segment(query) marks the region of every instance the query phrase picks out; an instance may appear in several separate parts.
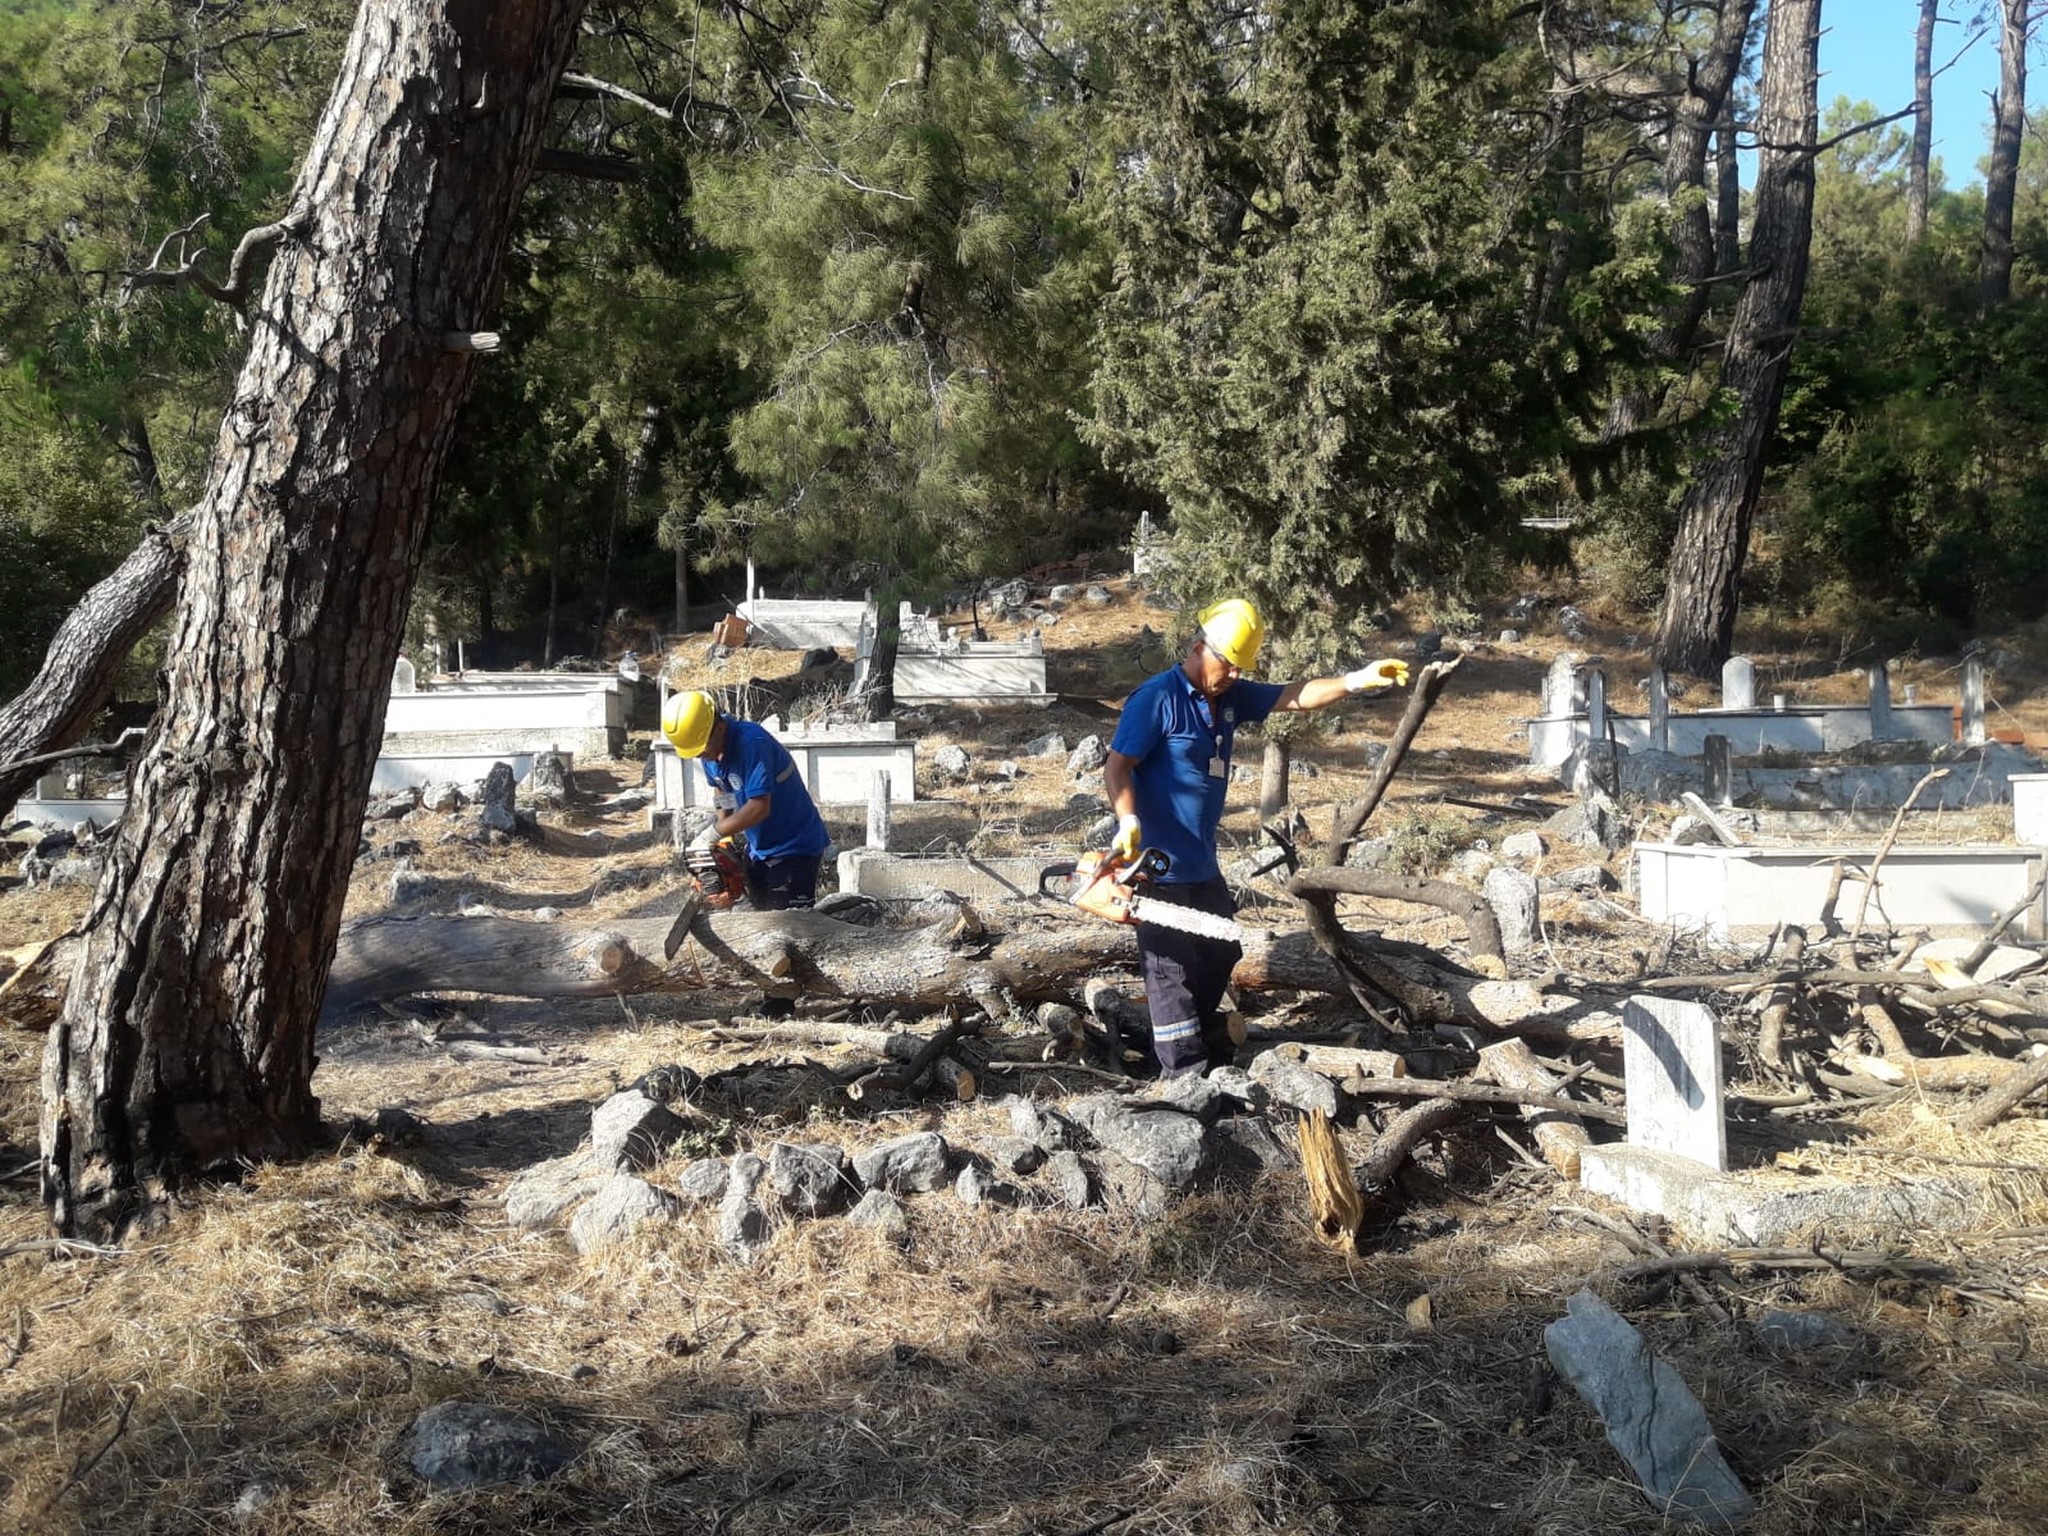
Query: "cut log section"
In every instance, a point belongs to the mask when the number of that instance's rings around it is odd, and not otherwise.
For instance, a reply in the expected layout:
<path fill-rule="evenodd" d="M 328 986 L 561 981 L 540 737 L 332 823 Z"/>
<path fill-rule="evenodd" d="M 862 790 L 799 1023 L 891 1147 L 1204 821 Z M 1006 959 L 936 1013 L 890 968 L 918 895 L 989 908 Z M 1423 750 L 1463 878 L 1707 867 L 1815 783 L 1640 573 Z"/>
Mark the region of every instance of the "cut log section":
<path fill-rule="evenodd" d="M 1559 1080 L 1538 1062 L 1526 1042 L 1512 1038 L 1489 1046 L 1479 1051 L 1480 1073 L 1501 1087 L 1556 1098 L 1563 1097 Z M 1579 1177 L 1581 1153 L 1591 1139 L 1578 1117 L 1526 1106 L 1521 1111 L 1546 1162 L 1564 1177 L 1575 1180 Z"/>

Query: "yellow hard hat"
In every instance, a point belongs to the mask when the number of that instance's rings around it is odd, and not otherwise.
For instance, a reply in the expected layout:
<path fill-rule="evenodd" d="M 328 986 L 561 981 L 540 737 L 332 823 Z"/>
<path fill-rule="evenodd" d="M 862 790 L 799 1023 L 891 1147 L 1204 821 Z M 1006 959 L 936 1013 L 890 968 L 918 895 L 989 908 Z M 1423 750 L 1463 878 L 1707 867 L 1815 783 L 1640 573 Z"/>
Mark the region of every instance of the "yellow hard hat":
<path fill-rule="evenodd" d="M 677 692 L 667 700 L 663 710 L 662 731 L 681 758 L 695 758 L 702 755 L 708 743 L 717 715 L 716 705 L 709 693 L 699 690 Z"/>
<path fill-rule="evenodd" d="M 1254 665 L 1264 637 L 1265 627 L 1257 611 L 1249 601 L 1241 598 L 1228 598 L 1210 605 L 1197 616 L 1202 636 L 1208 648 L 1232 666 L 1249 671 Z"/>

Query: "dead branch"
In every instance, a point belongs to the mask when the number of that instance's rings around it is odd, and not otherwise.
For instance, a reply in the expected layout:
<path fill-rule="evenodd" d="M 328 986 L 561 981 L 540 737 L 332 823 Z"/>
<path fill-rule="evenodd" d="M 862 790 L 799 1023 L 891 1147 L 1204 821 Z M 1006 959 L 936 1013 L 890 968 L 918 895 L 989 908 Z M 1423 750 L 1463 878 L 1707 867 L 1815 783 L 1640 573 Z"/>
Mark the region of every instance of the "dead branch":
<path fill-rule="evenodd" d="M 859 1101 L 876 1090 L 909 1091 L 962 1040 L 980 1032 L 980 1022 L 956 1020 L 929 1037 L 900 1067 L 879 1069 L 865 1074 L 846 1086 L 848 1098 Z M 950 1074 L 957 1097 L 963 1083 L 968 1087 L 964 1097 L 971 1098 L 973 1093 L 971 1072 L 964 1080 L 957 1074 Z"/>
<path fill-rule="evenodd" d="M 1354 1181 L 1363 1195 L 1370 1197 L 1381 1194 L 1390 1187 L 1401 1165 L 1420 1141 L 1456 1122 L 1467 1112 L 1448 1097 L 1438 1096 L 1413 1106 L 1396 1116 L 1379 1135 L 1366 1157 L 1354 1171 Z"/>
<path fill-rule="evenodd" d="M 1848 946 L 1852 955 L 1863 930 L 1870 900 L 1877 888 L 1881 866 L 1895 844 L 1908 814 L 1921 792 L 1931 784 L 1949 776 L 1951 769 L 1935 767 L 1922 777 L 1913 787 L 1897 811 L 1880 844 L 1864 877 L 1864 885 L 1854 924 L 1849 935 Z"/>
<path fill-rule="evenodd" d="M 2048 864 L 2044 864 L 2043 873 L 2020 900 L 1996 918 L 1977 945 L 1957 965 L 1966 976 L 1974 977 L 1976 971 L 1990 956 L 2000 938 L 2041 896 L 2044 886 L 2048 884 Z"/>
<path fill-rule="evenodd" d="M 1299 872 L 1288 881 L 1285 891 L 1298 899 L 1335 894 L 1359 895 L 1437 907 L 1461 918 L 1466 925 L 1471 952 L 1486 974 L 1500 979 L 1507 974 L 1504 951 L 1496 914 L 1483 896 L 1459 886 L 1413 876 L 1350 868 L 1318 868 Z"/>
<path fill-rule="evenodd" d="M 1960 1129 L 1982 1132 L 1989 1129 L 2024 1100 L 2048 1083 L 2048 1054 L 2035 1060 L 2023 1070 L 2015 1073 L 2009 1080 L 1987 1092 L 1974 1108 L 1958 1118 L 1956 1122 Z"/>
<path fill-rule="evenodd" d="M 1491 1044 L 1479 1053 L 1480 1072 L 1502 1087 L 1562 1101 L 1559 1082 L 1539 1063 L 1525 1041 L 1512 1039 Z M 1547 1163 L 1566 1178 L 1577 1179 L 1582 1152 L 1591 1139 L 1577 1116 L 1527 1107 L 1522 1112 Z"/>
<path fill-rule="evenodd" d="M 1674 1254 L 1630 1264 L 1617 1272 L 1617 1279 L 1638 1279 L 1661 1275 L 1722 1269 L 1833 1270 L 1852 1277 L 1881 1277 L 1945 1283 L 1955 1280 L 1955 1272 L 1935 1260 L 1877 1251 L 1827 1251 L 1817 1246 L 1812 1249 L 1778 1248 L 1735 1248 L 1710 1252 Z"/>
<path fill-rule="evenodd" d="M 240 311 L 244 310 L 251 290 L 248 268 L 252 257 L 288 236 L 303 235 L 312 225 L 309 211 L 297 207 L 275 222 L 250 228 L 241 237 L 231 257 L 226 281 L 216 283 L 199 264 L 205 253 L 204 249 L 186 256 L 185 241 L 198 231 L 210 215 L 202 214 L 185 227 L 167 234 L 156 250 L 147 270 L 125 273 L 121 301 L 127 304 L 135 292 L 144 288 L 194 286 L 210 298 Z M 160 265 L 173 242 L 178 246 L 178 266 L 166 269 Z"/>
<path fill-rule="evenodd" d="M 564 72 L 556 94 L 563 99 L 587 99 L 608 98 L 626 102 L 667 122 L 673 122 L 675 114 L 647 97 L 615 83 L 577 72 Z"/>
<path fill-rule="evenodd" d="M 1460 1105 L 1485 1104 L 1531 1108 L 1566 1117 L 1576 1116 L 1626 1126 L 1626 1110 L 1588 1101 L 1578 1101 L 1542 1092 L 1470 1082 L 1412 1078 L 1372 1078 L 1357 1079 L 1346 1091 L 1360 1098 L 1403 1098 L 1452 1101 Z"/>

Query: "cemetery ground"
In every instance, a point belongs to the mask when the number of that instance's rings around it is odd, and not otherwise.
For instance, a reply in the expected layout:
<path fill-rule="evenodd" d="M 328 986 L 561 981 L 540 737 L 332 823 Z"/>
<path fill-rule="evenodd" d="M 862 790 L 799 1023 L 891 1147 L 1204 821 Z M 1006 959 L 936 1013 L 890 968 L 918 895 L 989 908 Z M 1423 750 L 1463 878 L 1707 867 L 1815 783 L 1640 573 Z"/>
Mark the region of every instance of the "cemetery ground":
<path fill-rule="evenodd" d="M 316 1084 L 336 1140 L 323 1153 L 192 1194 L 166 1231 L 113 1252 L 48 1246 L 33 1173 L 41 1034 L 16 1015 L 0 1025 L 0 1526 L 27 1531 L 869 1531 L 907 1533 L 1647 1532 L 1665 1529 L 1587 1406 L 1548 1365 L 1543 1334 L 1583 1287 L 1613 1302 L 1704 1403 L 1729 1464 L 1757 1501 L 1754 1532 L 2012 1536 L 2048 1528 L 2041 1365 L 2030 1347 L 2048 1292 L 2048 1123 L 2023 1111 L 1979 1132 L 1956 1127 L 1953 1096 L 1909 1090 L 1832 1104 L 1773 1103 L 1741 996 L 1700 992 L 1732 1022 L 1730 1160 L 1780 1179 L 1975 1180 L 1990 1214 L 1968 1226 L 1806 1235 L 1777 1254 L 1687 1268 L 1670 1233 L 1580 1189 L 1537 1158 L 1513 1109 L 1478 1111 L 1427 1139 L 1369 1204 L 1355 1252 L 1318 1238 L 1299 1166 L 1230 1170 L 1140 1216 L 1123 1203 L 1064 1204 L 1018 1161 L 1011 1096 L 1053 1107 L 1107 1088 L 1099 1074 L 1042 1063 L 989 1070 L 976 1098 L 844 1090 L 871 1055 L 773 1029 L 752 1015 L 758 993 L 698 991 L 573 1000 L 459 999 L 363 1008 L 325 1030 Z M 925 1130 L 988 1170 L 991 1197 L 970 1205 L 948 1186 L 902 1199 L 908 1229 L 779 1216 L 751 1263 L 735 1258 L 714 1199 L 579 1254 L 561 1226 L 515 1227 L 504 1196 L 519 1175 L 577 1150 L 609 1096 L 666 1065 L 690 1067 L 708 1086 L 643 1177 L 674 1189 L 693 1166 L 786 1142 L 864 1150 Z M 1102 808 L 1059 756 L 1025 756 L 1034 737 L 1108 735 L 1122 693 L 1168 662 L 1165 615 L 1118 585 L 1116 602 L 1049 627 L 1050 711 L 921 711 L 919 802 L 894 809 L 894 846 L 985 853 L 1078 847 Z M 482 845 L 474 812 L 370 822 L 350 916 L 385 911 L 402 861 L 542 923 L 671 911 L 680 883 L 635 798 L 638 763 L 582 765 L 583 806 L 543 818 L 576 838 Z M 1501 840 L 1536 823 L 1453 803 L 1567 798 L 1510 739 L 1562 640 L 1539 622 L 1526 642 L 1475 640 L 1367 834 L 1392 838 L 1396 858 L 1442 870 L 1471 839 Z M 1754 964 L 1640 923 L 1620 893 L 1546 891 L 1543 942 L 1513 969 L 1624 981 Z M 564 1464 L 548 1477 L 437 1491 L 414 1475 L 407 1437 L 424 1410 L 454 1401 L 522 1411 L 555 1434 Z M 1316 840 L 1361 788 L 1400 706 L 1349 706 L 1298 751 L 1292 798 Z M 90 887 L 9 884 L 0 894 L 0 949 L 52 938 L 83 915 Z M 1245 997 L 1253 1039 L 1344 1036 L 1359 1010 L 1324 994 Z M 1346 898 L 1345 925 L 1460 955 L 1464 926 L 1434 909 Z M 714 665 L 693 641 L 671 665 L 686 684 L 771 676 L 789 659 L 743 650 Z M 1862 681 L 1812 649 L 1776 673 L 1811 697 L 1855 698 Z M 1354 1164 L 1410 1100 L 1349 1114 L 1338 1134 Z M 1256 847 L 1256 781 L 1233 786 L 1225 858 Z M 1535 869 L 1626 865 L 1627 853 L 1558 846 Z M 929 780 L 932 748 L 952 742 L 971 754 L 966 782 Z M 1269 892 L 1243 914 L 1252 925 L 1300 928 L 1294 904 Z M 1576 645 L 1641 673 L 1623 630 Z M 1585 1090 L 1620 1072 L 1612 1052 L 1577 1050 Z M 862 808 L 827 809 L 842 847 L 861 842 Z M 804 1022 L 857 1017 L 838 999 L 806 1005 Z M 1898 675 L 1934 691 L 1944 664 L 1913 662 Z M 2001 683 L 2019 728 L 2048 720 Z"/>

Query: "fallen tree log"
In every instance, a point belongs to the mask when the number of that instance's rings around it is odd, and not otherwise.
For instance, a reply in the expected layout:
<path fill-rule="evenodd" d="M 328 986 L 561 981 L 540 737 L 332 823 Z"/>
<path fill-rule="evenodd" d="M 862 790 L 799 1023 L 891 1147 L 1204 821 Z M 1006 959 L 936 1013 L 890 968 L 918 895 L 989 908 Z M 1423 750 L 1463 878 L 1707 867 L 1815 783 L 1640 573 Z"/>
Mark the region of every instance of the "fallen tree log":
<path fill-rule="evenodd" d="M 1479 1053 L 1481 1072 L 1501 1087 L 1562 1099 L 1560 1082 L 1539 1062 L 1523 1040 L 1511 1039 L 1488 1046 Z M 1525 1106 L 1522 1113 L 1546 1162 L 1567 1179 L 1578 1179 L 1582 1152 L 1591 1140 L 1577 1114 L 1563 1114 Z"/>
<path fill-rule="evenodd" d="M 582 926 L 504 918 L 372 918 L 343 929 L 329 980 L 329 1012 L 419 992 L 454 991 L 533 997 L 577 997 L 686 992 L 708 987 L 774 987 L 779 995 L 839 996 L 928 1007 L 1009 993 L 1023 1002 L 1070 996 L 1101 971 L 1136 968 L 1134 929 L 1066 914 L 1063 909 L 1012 904 L 1000 910 L 1002 928 L 954 942 L 957 923 L 916 930 L 871 929 L 803 911 L 701 914 L 673 965 L 660 960 L 669 919 L 655 916 Z M 1620 1024 L 1614 1014 L 1518 981 L 1492 981 L 1429 968 L 1410 954 L 1374 957 L 1372 964 L 1402 990 L 1402 1002 L 1418 1025 L 1464 1023 L 1495 1032 L 1555 1040 L 1618 1041 Z M 1337 968 L 1305 932 L 1247 929 L 1232 987 L 1250 991 L 1292 990 L 1343 994 L 1349 989 Z"/>

